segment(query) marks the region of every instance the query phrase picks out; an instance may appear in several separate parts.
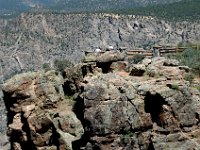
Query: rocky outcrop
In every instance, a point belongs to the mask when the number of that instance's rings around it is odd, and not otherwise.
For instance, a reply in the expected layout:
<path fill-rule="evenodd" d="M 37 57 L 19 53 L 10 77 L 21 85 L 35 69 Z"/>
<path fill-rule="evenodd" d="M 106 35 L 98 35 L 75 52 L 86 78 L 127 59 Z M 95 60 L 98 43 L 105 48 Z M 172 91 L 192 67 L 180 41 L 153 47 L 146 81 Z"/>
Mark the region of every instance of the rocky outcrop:
<path fill-rule="evenodd" d="M 146 68 L 144 64 L 134 64 L 133 66 L 132 64 L 130 75 L 135 76 L 143 76 L 146 70 Z"/>
<path fill-rule="evenodd" d="M 78 65 L 73 68 L 66 68 L 63 74 L 64 80 L 60 75 L 53 71 L 46 72 L 28 73 L 16 76 L 10 80 L 6 81 L 3 87 L 4 94 L 4 98 L 8 111 L 8 133 L 13 150 L 20 149 L 24 150 L 33 147 L 33 149 L 76 149 L 94 150 L 99 149 L 105 150 L 110 149 L 137 149 L 146 150 L 153 149 L 157 150 L 164 149 L 181 149 L 185 150 L 192 149 L 199 149 L 200 145 L 200 126 L 199 122 L 200 108 L 200 93 L 197 88 L 190 85 L 190 82 L 184 80 L 184 76 L 189 72 L 183 66 L 179 66 L 179 62 L 161 57 L 150 59 L 145 59 L 138 64 L 130 64 L 122 59 L 117 59 L 122 55 L 118 52 L 107 52 L 105 58 L 104 54 L 95 54 L 95 59 L 91 59 L 86 58 L 87 62 Z M 100 65 L 98 60 L 106 60 Z"/>
<path fill-rule="evenodd" d="M 19 150 L 32 149 L 43 150 L 48 149 L 55 150 L 59 149 L 60 150 L 72 149 L 72 142 L 79 139 L 82 135 L 84 131 L 81 122 L 77 118 L 75 114 L 72 110 L 72 99 L 64 97 L 63 86 L 64 81 L 62 77 L 58 73 L 54 71 L 48 71 L 50 72 L 25 73 L 14 77 L 6 82 L 3 87 L 4 96 L 4 100 L 8 111 L 8 136 L 10 137 L 11 147 L 14 150 Z"/>
<path fill-rule="evenodd" d="M 131 70 L 131 76 L 126 74 L 124 75 L 119 72 L 112 72 L 105 74 L 100 74 L 96 76 L 85 78 L 86 85 L 84 86 L 84 90 L 81 96 L 84 103 L 84 118 L 87 123 L 85 127 L 85 132 L 91 136 L 86 146 L 86 149 L 166 149 L 198 149 L 200 143 L 199 140 L 199 119 L 200 99 L 200 94 L 197 89 L 190 87 L 188 82 L 183 80 L 183 77 L 186 72 L 182 72 L 178 66 L 166 66 L 166 62 L 174 62 L 174 60 L 167 60 L 164 58 L 158 58 L 150 60 L 152 61 L 145 67 L 145 62 L 150 62 L 146 60 L 142 62 L 142 74 L 138 75 L 138 68 L 135 75 L 134 72 L 136 67 L 140 68 L 138 64 Z M 157 74 L 156 78 L 153 78 L 146 73 L 154 66 L 156 68 Z"/>

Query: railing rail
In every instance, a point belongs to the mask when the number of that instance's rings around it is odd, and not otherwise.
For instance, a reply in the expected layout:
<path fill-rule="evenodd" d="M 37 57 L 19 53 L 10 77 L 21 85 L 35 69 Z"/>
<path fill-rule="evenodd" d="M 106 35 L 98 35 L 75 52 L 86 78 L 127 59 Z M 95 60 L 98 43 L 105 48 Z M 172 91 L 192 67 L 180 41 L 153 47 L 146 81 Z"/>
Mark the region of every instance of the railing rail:
<path fill-rule="evenodd" d="M 153 49 L 148 50 L 140 49 L 124 50 L 124 51 L 129 58 L 139 54 L 144 55 L 147 57 L 151 57 L 158 56 L 156 55 L 162 56 L 169 53 L 177 53 L 182 52 L 189 47 L 169 47 L 159 46 L 157 47 L 153 47 Z M 91 53 L 96 53 L 98 52 L 89 51 L 85 51 L 85 55 L 87 55 Z M 103 51 L 103 50 L 97 53 L 102 54 L 106 52 L 107 51 Z"/>

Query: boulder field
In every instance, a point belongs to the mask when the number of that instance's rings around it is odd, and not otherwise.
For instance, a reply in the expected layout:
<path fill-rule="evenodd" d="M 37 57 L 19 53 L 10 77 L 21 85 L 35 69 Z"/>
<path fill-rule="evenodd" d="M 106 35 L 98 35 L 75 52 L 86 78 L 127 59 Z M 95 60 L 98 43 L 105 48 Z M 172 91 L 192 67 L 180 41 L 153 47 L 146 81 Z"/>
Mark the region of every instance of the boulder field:
<path fill-rule="evenodd" d="M 132 149 L 137 150 L 159 150 L 164 149 L 168 150 L 175 149 L 180 149 L 184 150 L 193 149 L 197 150 L 200 149 L 200 93 L 196 85 L 188 81 L 184 80 L 184 76 L 190 73 L 190 68 L 181 65 L 178 61 L 162 57 L 146 58 L 137 64 L 131 64 L 131 61 L 126 59 L 124 54 L 116 51 L 109 51 L 102 54 L 91 54 L 86 57 L 81 64 L 76 65 L 71 68 L 66 68 L 61 74 L 53 70 L 47 71 L 29 72 L 17 75 L 5 82 L 3 86 L 4 101 L 7 109 L 7 134 L 9 138 L 12 150 L 25 150 L 29 149 L 38 150 L 77 150 L 81 149 L 90 150 L 127 150 Z"/>

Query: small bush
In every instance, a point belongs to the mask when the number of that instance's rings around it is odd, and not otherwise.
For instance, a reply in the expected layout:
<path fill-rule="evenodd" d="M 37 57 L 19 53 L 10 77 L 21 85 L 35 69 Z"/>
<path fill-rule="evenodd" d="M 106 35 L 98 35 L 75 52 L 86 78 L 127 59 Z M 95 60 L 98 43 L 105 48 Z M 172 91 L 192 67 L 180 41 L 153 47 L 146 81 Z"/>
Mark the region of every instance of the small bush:
<path fill-rule="evenodd" d="M 192 72 L 197 75 L 200 75 L 200 50 L 193 49 L 192 47 L 190 48 L 189 48 L 183 51 L 182 53 L 172 54 L 167 55 L 167 57 L 179 60 L 182 64 L 183 65 L 185 65 L 191 68 L 192 68 Z"/>
<path fill-rule="evenodd" d="M 127 61 L 131 64 L 136 64 L 142 61 L 145 57 L 145 55 L 141 54 L 137 54 L 135 55 L 130 59 Z"/>
<path fill-rule="evenodd" d="M 187 73 L 184 77 L 184 80 L 189 81 L 191 83 L 193 80 L 195 76 L 194 74 L 190 73 L 188 75 Z"/>
<path fill-rule="evenodd" d="M 48 63 L 44 63 L 42 67 L 45 71 L 47 71 L 51 70 L 50 64 Z"/>
<path fill-rule="evenodd" d="M 179 90 L 179 86 L 175 84 L 172 84 L 171 87 L 171 89 L 179 91 L 177 90 Z"/>
<path fill-rule="evenodd" d="M 196 86 L 196 88 L 199 92 L 200 90 L 200 86 Z"/>
<path fill-rule="evenodd" d="M 73 67 L 73 63 L 68 60 L 55 60 L 54 62 L 54 66 L 57 71 L 62 72 L 63 72 L 65 68 L 69 67 Z"/>
<path fill-rule="evenodd" d="M 192 43 L 188 41 L 186 42 L 179 42 L 177 46 L 180 47 L 192 47 Z"/>
<path fill-rule="evenodd" d="M 131 139 L 134 135 L 134 133 L 129 130 L 124 130 L 123 133 L 120 138 L 121 142 L 126 145 L 127 144 L 129 143 Z"/>

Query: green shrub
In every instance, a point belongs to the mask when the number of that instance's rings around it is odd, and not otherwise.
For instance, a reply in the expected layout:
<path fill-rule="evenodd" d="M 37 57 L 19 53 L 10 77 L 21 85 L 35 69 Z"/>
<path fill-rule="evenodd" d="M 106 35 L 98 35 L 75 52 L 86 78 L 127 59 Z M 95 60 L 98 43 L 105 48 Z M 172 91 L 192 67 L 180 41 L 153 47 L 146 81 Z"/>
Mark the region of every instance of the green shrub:
<path fill-rule="evenodd" d="M 48 63 L 44 63 L 42 67 L 45 71 L 47 71 L 51 70 L 50 64 Z"/>
<path fill-rule="evenodd" d="M 192 49 L 194 48 L 190 47 L 188 48 L 181 53 L 171 54 L 167 55 L 167 57 L 172 58 L 179 60 L 182 64 L 183 65 L 185 65 L 191 68 L 192 68 L 192 72 L 197 75 L 200 75 L 200 50 Z"/>
<path fill-rule="evenodd" d="M 131 58 L 128 59 L 128 62 L 132 64 L 136 64 L 142 61 L 145 57 L 145 55 L 141 54 L 137 54 L 135 55 Z"/>
<path fill-rule="evenodd" d="M 188 75 L 187 73 L 184 77 L 184 80 L 189 81 L 191 83 L 193 80 L 195 76 L 194 74 L 190 73 Z"/>
<path fill-rule="evenodd" d="M 199 92 L 200 90 L 200 86 L 196 86 L 196 88 Z"/>
<path fill-rule="evenodd" d="M 179 90 L 179 86 L 175 84 L 172 84 L 171 87 L 171 89 L 179 91 L 177 90 Z"/>
<path fill-rule="evenodd" d="M 54 62 L 54 66 L 57 71 L 63 72 L 65 68 L 69 67 L 73 67 L 73 63 L 68 60 L 55 60 Z"/>
<path fill-rule="evenodd" d="M 131 139 L 134 135 L 134 133 L 129 130 L 124 130 L 123 133 L 120 138 L 121 142 L 126 145 L 127 144 L 129 143 Z"/>
<path fill-rule="evenodd" d="M 192 47 L 192 43 L 188 41 L 186 42 L 179 42 L 177 46 L 178 47 Z"/>

